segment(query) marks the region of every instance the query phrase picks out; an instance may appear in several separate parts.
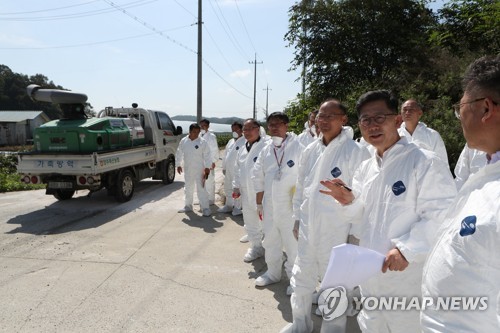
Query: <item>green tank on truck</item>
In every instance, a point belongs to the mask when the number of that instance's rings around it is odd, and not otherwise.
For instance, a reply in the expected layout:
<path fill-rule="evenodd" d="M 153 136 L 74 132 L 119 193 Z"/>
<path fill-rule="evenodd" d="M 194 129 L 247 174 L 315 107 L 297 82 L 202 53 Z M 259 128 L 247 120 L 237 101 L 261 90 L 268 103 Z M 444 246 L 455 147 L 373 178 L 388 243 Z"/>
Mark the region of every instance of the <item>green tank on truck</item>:
<path fill-rule="evenodd" d="M 138 129 L 139 121 L 135 119 L 107 118 L 92 118 L 88 119 L 64 120 L 55 120 L 47 123 L 35 129 L 34 136 L 34 147 L 35 151 L 44 153 L 53 152 L 82 153 L 90 153 L 100 151 L 106 151 L 127 148 L 145 144 L 144 132 L 142 129 Z"/>
<path fill-rule="evenodd" d="M 46 194 L 53 195 L 59 200 L 69 200 L 77 190 L 90 190 L 89 194 L 104 189 L 119 202 L 131 200 L 137 181 L 148 178 L 161 180 L 163 184 L 173 183 L 175 176 L 175 153 L 182 135 L 182 130 L 180 126 L 175 127 L 169 116 L 164 112 L 139 108 L 135 103 L 129 108 L 119 108 L 107 107 L 95 117 L 89 118 L 84 112 L 87 97 L 85 94 L 54 89 L 41 89 L 36 85 L 29 85 L 27 89 L 28 94 L 33 100 L 58 104 L 62 111 L 61 119 L 52 121 L 37 128 L 34 133 L 34 151 L 19 153 L 17 169 L 22 181 L 27 184 L 47 184 Z"/>

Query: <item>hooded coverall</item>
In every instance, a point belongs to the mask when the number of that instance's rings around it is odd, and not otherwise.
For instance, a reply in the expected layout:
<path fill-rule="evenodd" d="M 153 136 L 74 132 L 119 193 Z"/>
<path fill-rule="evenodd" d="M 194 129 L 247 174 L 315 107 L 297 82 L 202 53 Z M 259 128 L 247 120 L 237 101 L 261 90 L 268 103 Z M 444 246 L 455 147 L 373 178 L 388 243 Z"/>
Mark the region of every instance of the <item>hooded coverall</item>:
<path fill-rule="evenodd" d="M 219 159 L 219 151 L 216 137 L 214 133 L 210 131 L 206 131 L 208 132 L 199 135 L 207 142 L 210 152 L 211 163 L 216 163 Z M 208 178 L 206 181 L 205 187 L 208 193 L 209 201 L 215 202 L 215 170 L 211 170 Z"/>
<path fill-rule="evenodd" d="M 203 178 L 205 168 L 210 168 L 212 162 L 209 148 L 205 140 L 199 137 L 194 140 L 189 139 L 189 136 L 182 138 L 177 149 L 175 159 L 176 163 L 176 167 L 183 166 L 185 182 L 185 206 L 192 207 L 195 183 L 198 197 L 201 209 L 209 208 L 209 203 L 207 191 L 202 184 L 202 176 Z"/>
<path fill-rule="evenodd" d="M 500 332 L 500 324 L 497 317 L 500 313 L 499 295 L 500 291 L 500 161 L 483 167 L 465 182 L 453 203 L 449 208 L 439 237 L 427 260 L 424 268 L 422 292 L 424 297 L 431 297 L 435 300 L 438 296 L 445 299 L 449 297 L 461 298 L 471 296 L 468 302 L 478 302 L 479 297 L 487 297 L 487 309 L 480 310 L 472 308 L 467 311 L 464 301 L 460 302 L 457 309 L 451 310 L 442 305 L 440 310 L 436 302 L 423 310 L 421 316 L 422 332 Z"/>
<path fill-rule="evenodd" d="M 299 157 L 304 148 L 294 133 L 287 133 L 287 136 L 279 148 L 270 143 L 261 151 L 253 169 L 253 180 L 255 192 L 264 192 L 263 207 L 263 231 L 264 235 L 263 246 L 265 250 L 265 258 L 268 270 L 266 274 L 274 281 L 279 281 L 281 277 L 283 260 L 283 248 L 287 256 L 285 267 L 288 277 L 290 279 L 297 252 L 297 242 L 293 235 L 293 213 L 292 200 L 295 190 L 298 172 Z M 279 169 L 281 174 L 278 180 Z"/>
<path fill-rule="evenodd" d="M 233 183 L 235 171 L 235 165 L 236 159 L 240 149 L 244 148 L 246 140 L 242 135 L 239 139 L 231 139 L 226 146 L 225 155 L 222 164 L 222 169 L 225 170 L 224 185 L 224 189 L 226 197 L 225 205 L 231 207 L 234 205 L 234 200 L 232 196 Z"/>
<path fill-rule="evenodd" d="M 420 147 L 434 152 L 448 165 L 449 163 L 446 148 L 444 142 L 441 137 L 439 133 L 433 129 L 429 128 L 425 123 L 421 122 L 418 123 L 412 135 L 407 130 L 404 121 L 398 131 L 401 136 L 405 136 L 409 142 L 413 142 Z"/>
<path fill-rule="evenodd" d="M 244 226 L 247 233 L 249 242 L 253 248 L 262 248 L 262 237 L 263 235 L 261 223 L 257 211 L 256 200 L 256 193 L 252 179 L 252 169 L 261 151 L 269 142 L 260 136 L 259 141 L 254 142 L 251 146 L 250 151 L 247 150 L 248 142 L 240 149 L 236 159 L 235 170 L 235 175 L 233 183 L 233 188 L 238 188 L 240 189 L 243 214 Z"/>
<path fill-rule="evenodd" d="M 313 324 L 311 317 L 312 295 L 319 281 L 326 272 L 332 247 L 341 244 L 346 243 L 350 228 L 350 222 L 339 213 L 341 206 L 330 196 L 320 193 L 319 189 L 326 189 L 320 184 L 321 180 L 337 178 L 341 179 L 350 186 L 352 178 L 356 169 L 363 159 L 368 158 L 366 149 L 359 147 L 350 137 L 350 133 L 343 128 L 341 133 L 325 147 L 321 136 L 306 148 L 301 157 L 295 195 L 293 200 L 294 208 L 294 220 L 300 220 L 297 258 L 295 262 L 291 284 L 294 290 L 291 299 L 291 304 L 293 316 L 293 323 L 282 330 L 282 332 L 312 332 Z"/>
<path fill-rule="evenodd" d="M 457 187 L 457 190 L 459 190 L 470 176 L 475 173 L 481 168 L 486 165 L 487 160 L 486 153 L 478 150 L 469 148 L 467 144 L 466 144 L 463 149 L 456 164 L 454 171 L 455 175 L 455 183 Z"/>
<path fill-rule="evenodd" d="M 423 263 L 435 240 L 435 236 L 443 220 L 446 210 L 456 196 L 456 188 L 447 165 L 431 151 L 424 150 L 402 137 L 397 143 L 385 151 L 381 159 L 374 150 L 374 155 L 357 169 L 353 179 L 353 193 L 356 199 L 349 205 L 344 206 L 344 213 L 352 218 L 352 223 L 361 222 L 360 235 L 360 245 L 384 254 L 396 247 L 410 264 L 404 271 L 388 271 L 373 277 L 361 286 L 361 295 L 367 297 L 393 296 L 410 298 L 414 296 L 420 297 Z M 404 311 L 367 310 L 363 308 L 358 315 L 358 322 L 363 332 L 420 332 L 418 310 Z"/>

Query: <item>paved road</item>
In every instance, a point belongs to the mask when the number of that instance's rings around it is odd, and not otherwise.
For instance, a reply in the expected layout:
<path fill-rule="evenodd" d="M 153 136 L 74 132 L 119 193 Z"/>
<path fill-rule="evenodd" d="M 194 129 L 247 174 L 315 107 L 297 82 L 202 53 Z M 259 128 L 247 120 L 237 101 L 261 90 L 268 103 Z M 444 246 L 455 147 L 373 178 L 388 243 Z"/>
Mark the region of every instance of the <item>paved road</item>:
<path fill-rule="evenodd" d="M 188 215 L 176 213 L 183 204 L 183 177 L 178 177 L 173 184 L 165 186 L 155 181 L 141 181 L 131 202 L 118 204 L 103 191 L 87 197 L 87 191 L 80 191 L 72 200 L 60 202 L 41 191 L 0 193 L 0 332 L 277 332 L 292 319 L 289 300 L 285 293 L 287 284 L 285 280 L 268 288 L 256 289 L 254 279 L 266 269 L 262 258 L 249 265 L 241 260 L 248 246 L 237 241 L 243 235 L 242 218 L 218 213 L 207 219 L 197 212 Z M 356 323 L 350 321 L 354 332 Z M 219 182 L 223 175 L 217 174 Z M 214 213 L 217 207 L 211 206 Z"/>

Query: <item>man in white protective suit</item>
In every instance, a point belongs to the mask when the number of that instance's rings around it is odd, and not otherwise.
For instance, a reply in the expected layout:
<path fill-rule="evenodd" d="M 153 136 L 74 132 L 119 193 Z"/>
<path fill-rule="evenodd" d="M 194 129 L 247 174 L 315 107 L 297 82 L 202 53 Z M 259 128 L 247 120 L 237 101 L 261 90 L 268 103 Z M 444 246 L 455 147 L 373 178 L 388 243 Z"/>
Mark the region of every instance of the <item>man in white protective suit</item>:
<path fill-rule="evenodd" d="M 463 149 L 456 164 L 454 171 L 455 177 L 455 182 L 458 192 L 460 189 L 470 176 L 474 174 L 487 164 L 487 160 L 486 153 L 482 151 L 475 149 L 471 149 L 466 143 Z"/>
<path fill-rule="evenodd" d="M 309 113 L 308 120 L 307 124 L 308 124 L 302 133 L 298 135 L 298 139 L 301 144 L 305 147 L 306 147 L 316 139 L 318 135 L 315 122 L 316 116 L 319 111 L 320 110 L 314 110 Z"/>
<path fill-rule="evenodd" d="M 235 170 L 235 175 L 233 183 L 233 192 L 235 197 L 241 197 L 244 225 L 250 245 L 243 259 L 247 263 L 264 256 L 264 249 L 262 245 L 262 239 L 263 235 L 261 222 L 258 215 L 256 201 L 255 202 L 256 194 L 252 178 L 252 169 L 257 160 L 259 154 L 268 143 L 260 134 L 260 124 L 254 119 L 247 119 L 243 125 L 243 134 L 246 140 L 244 147 L 240 149 L 236 159 Z"/>
<path fill-rule="evenodd" d="M 426 262 L 424 269 L 422 292 L 424 297 L 435 298 L 465 297 L 470 302 L 478 302 L 479 306 L 468 310 L 464 300 L 457 304 L 459 308 L 452 311 L 439 307 L 436 302 L 424 308 L 421 316 L 422 332 L 500 332 L 500 184 L 500 55 L 479 58 L 468 67 L 462 82 L 464 93 L 459 103 L 454 105 L 455 113 L 460 120 L 465 138 L 469 147 L 486 153 L 488 163 L 466 181 L 448 211 L 439 237 Z M 486 303 L 487 309 L 481 306 Z"/>
<path fill-rule="evenodd" d="M 267 117 L 267 124 L 272 141 L 261 151 L 253 169 L 253 179 L 256 196 L 257 211 L 262 220 L 264 237 L 263 244 L 265 251 L 265 259 L 267 266 L 267 271 L 256 279 L 255 285 L 261 287 L 281 281 L 283 261 L 283 249 L 286 254 L 285 271 L 290 279 L 297 252 L 297 243 L 293 234 L 293 210 L 292 199 L 295 192 L 298 170 L 299 157 L 304 148 L 298 140 L 294 133 L 287 133 L 289 120 L 288 116 L 282 112 L 274 112 Z M 287 290 L 291 295 L 291 288 Z"/>
<path fill-rule="evenodd" d="M 401 111 L 403 122 L 399 130 L 399 134 L 407 138 L 408 142 L 412 142 L 423 148 L 434 152 L 447 164 L 449 163 L 445 145 L 439 133 L 433 129 L 429 128 L 425 123 L 419 121 L 423 114 L 422 106 L 414 99 L 409 99 L 402 104 Z"/>
<path fill-rule="evenodd" d="M 222 168 L 224 176 L 224 191 L 226 199 L 224 206 L 219 208 L 216 212 L 223 213 L 233 213 L 234 216 L 242 214 L 241 209 L 237 207 L 234 207 L 234 200 L 232 196 L 232 191 L 233 187 L 232 184 L 234 179 L 235 165 L 236 158 L 239 151 L 245 144 L 245 139 L 243 135 L 242 128 L 243 125 L 239 122 L 234 122 L 231 126 L 233 138 L 227 143 L 224 156 L 222 162 Z"/>
<path fill-rule="evenodd" d="M 208 193 L 209 200 L 209 204 L 211 205 L 215 204 L 215 164 L 219 159 L 219 152 L 216 135 L 213 132 L 209 131 L 210 122 L 207 118 L 200 120 L 199 125 L 201 129 L 200 135 L 207 143 L 210 150 L 212 163 L 210 169 L 210 173 L 206 182 L 205 187 Z"/>
<path fill-rule="evenodd" d="M 362 297 L 397 297 L 410 302 L 412 297 L 421 297 L 422 265 L 433 244 L 448 207 L 456 195 L 456 189 L 448 165 L 434 153 L 419 147 L 397 133 L 402 121 L 398 108 L 397 99 L 389 92 L 385 90 L 367 92 L 359 98 L 356 105 L 361 132 L 365 140 L 374 147 L 373 156 L 362 163 L 355 173 L 352 185 L 352 193 L 341 186 L 345 183 L 340 179 L 322 182 L 329 189 L 322 192 L 331 195 L 343 205 L 343 213 L 354 223 L 361 223 L 359 230 L 360 245 L 386 255 L 381 269 L 383 273 L 372 277 L 360 285 Z M 358 322 L 363 332 L 420 332 L 419 317 L 419 309 L 414 307 L 410 310 L 398 310 L 382 308 L 371 309 L 363 308 L 358 315 Z"/>
<path fill-rule="evenodd" d="M 177 149 L 175 159 L 177 171 L 180 175 L 184 171 L 185 185 L 184 189 L 185 193 L 185 205 L 183 209 L 179 210 L 180 213 L 188 212 L 192 211 L 194 188 L 196 185 L 197 194 L 202 212 L 203 216 L 211 216 L 207 191 L 204 186 L 205 181 L 210 171 L 211 161 L 211 155 L 206 141 L 199 137 L 200 127 L 198 124 L 194 123 L 189 126 L 189 133 L 187 137 L 182 138 Z"/>
<path fill-rule="evenodd" d="M 318 192 L 324 188 L 319 181 L 335 178 L 343 179 L 346 184 L 350 184 L 355 170 L 364 158 L 368 158 L 366 149 L 360 147 L 352 140 L 351 135 L 343 126 L 347 121 L 347 108 L 337 100 L 327 100 L 322 104 L 316 117 L 316 121 L 322 133 L 319 138 L 309 145 L 301 155 L 295 196 L 293 200 L 295 225 L 294 230 L 295 235 L 298 239 L 298 252 L 293 271 L 291 282 L 293 292 L 291 299 L 293 322 L 284 327 L 281 332 L 310 332 L 314 329 L 311 314 L 313 296 L 319 281 L 326 272 L 332 247 L 347 242 L 350 229 L 350 222 L 337 212 L 342 207 L 331 198 Z M 345 332 L 346 315 L 333 321 L 329 327 L 330 331 Z"/>

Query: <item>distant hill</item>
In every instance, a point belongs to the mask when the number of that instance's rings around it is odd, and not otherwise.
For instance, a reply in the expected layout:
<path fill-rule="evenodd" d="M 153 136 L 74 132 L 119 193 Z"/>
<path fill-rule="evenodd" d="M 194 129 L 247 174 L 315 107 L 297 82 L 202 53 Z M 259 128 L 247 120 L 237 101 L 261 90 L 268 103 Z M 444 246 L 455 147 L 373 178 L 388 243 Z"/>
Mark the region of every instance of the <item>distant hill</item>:
<path fill-rule="evenodd" d="M 221 124 L 231 124 L 236 121 L 243 123 L 244 119 L 236 117 L 226 117 L 222 118 L 214 117 L 207 117 L 207 119 L 211 122 Z M 196 122 L 196 116 L 188 115 L 180 115 L 171 117 L 174 120 L 185 121 L 189 121 Z"/>

